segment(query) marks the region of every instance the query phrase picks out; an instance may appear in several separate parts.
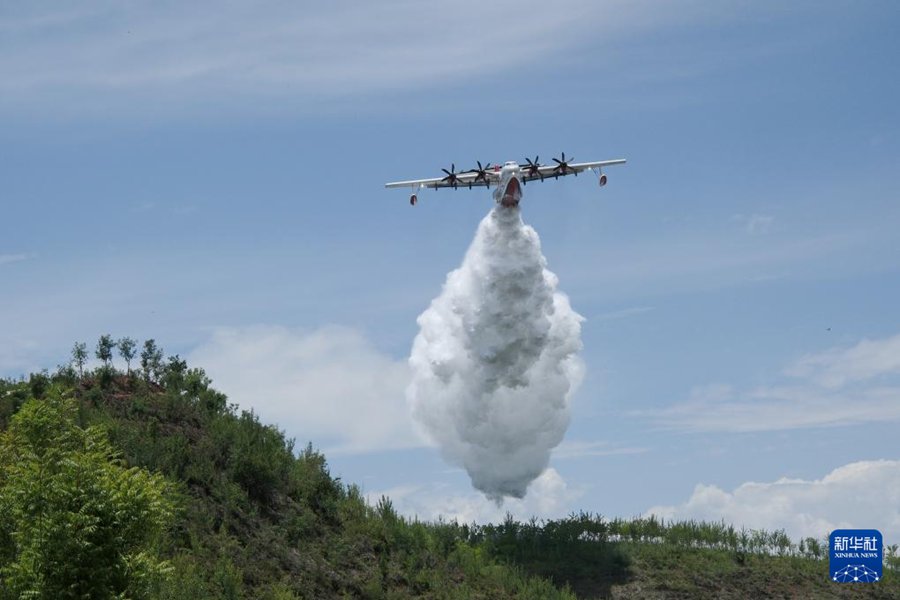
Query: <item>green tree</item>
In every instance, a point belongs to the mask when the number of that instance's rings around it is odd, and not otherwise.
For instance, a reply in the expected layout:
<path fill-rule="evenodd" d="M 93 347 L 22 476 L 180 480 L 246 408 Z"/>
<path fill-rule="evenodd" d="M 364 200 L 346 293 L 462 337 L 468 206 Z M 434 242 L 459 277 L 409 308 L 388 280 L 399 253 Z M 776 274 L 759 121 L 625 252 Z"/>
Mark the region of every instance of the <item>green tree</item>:
<path fill-rule="evenodd" d="M 120 356 L 126 361 L 127 370 L 127 374 L 130 375 L 130 362 L 135 357 L 136 349 L 136 344 L 135 340 L 129 337 L 124 337 L 119 340 L 117 344 Z"/>
<path fill-rule="evenodd" d="M 141 366 L 145 379 L 149 381 L 158 377 L 162 369 L 163 353 L 162 349 L 158 348 L 154 339 L 147 339 L 144 343 L 140 358 L 141 360 Z"/>
<path fill-rule="evenodd" d="M 168 358 L 168 363 L 164 369 L 164 383 L 168 389 L 179 390 L 183 388 L 185 381 L 185 376 L 188 369 L 186 361 L 176 354 Z"/>
<path fill-rule="evenodd" d="M 29 399 L 11 420 L 8 430 L 0 434 L 0 598 L 151 598 L 168 573 L 168 563 L 160 559 L 158 550 L 162 537 L 174 518 L 173 490 L 163 477 L 143 469 L 127 467 L 114 451 L 104 429 L 95 426 L 81 429 L 77 424 L 77 403 L 52 387 L 44 400 Z"/>
<path fill-rule="evenodd" d="M 83 377 L 83 368 L 88 356 L 86 344 L 82 342 L 78 342 L 73 346 L 72 353 L 72 362 L 78 367 L 79 377 Z"/>
<path fill-rule="evenodd" d="M 104 334 L 99 338 L 95 354 L 98 359 L 104 362 L 104 366 L 108 368 L 111 366 L 110 364 L 113 357 L 113 350 L 116 345 L 116 343 L 109 334 Z"/>

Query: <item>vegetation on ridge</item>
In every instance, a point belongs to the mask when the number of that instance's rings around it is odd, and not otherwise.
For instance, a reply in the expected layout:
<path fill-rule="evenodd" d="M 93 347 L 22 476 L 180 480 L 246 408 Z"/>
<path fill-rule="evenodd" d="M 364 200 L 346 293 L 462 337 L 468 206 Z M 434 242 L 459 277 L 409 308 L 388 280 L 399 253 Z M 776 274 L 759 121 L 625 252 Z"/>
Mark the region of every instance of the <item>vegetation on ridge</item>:
<path fill-rule="evenodd" d="M 0 381 L 0 598 L 237 598 L 442 598 L 749 597 L 761 592 L 776 596 L 835 597 L 900 597 L 900 579 L 891 571 L 877 586 L 837 586 L 828 582 L 824 547 L 816 540 L 791 541 L 783 532 L 740 531 L 721 523 L 663 523 L 655 519 L 607 520 L 597 515 L 579 514 L 558 520 L 520 523 L 510 517 L 500 524 L 425 523 L 399 516 L 388 497 L 368 505 L 357 486 L 332 478 L 324 456 L 308 445 L 299 452 L 278 428 L 261 424 L 253 412 L 241 411 L 211 386 L 209 378 L 176 355 L 167 359 L 152 339 L 139 348 L 133 340 L 103 336 L 94 353 L 102 365 L 87 370 L 87 346 L 75 344 L 71 364 L 18 381 Z M 117 347 L 127 369 L 115 370 L 113 352 Z"/>

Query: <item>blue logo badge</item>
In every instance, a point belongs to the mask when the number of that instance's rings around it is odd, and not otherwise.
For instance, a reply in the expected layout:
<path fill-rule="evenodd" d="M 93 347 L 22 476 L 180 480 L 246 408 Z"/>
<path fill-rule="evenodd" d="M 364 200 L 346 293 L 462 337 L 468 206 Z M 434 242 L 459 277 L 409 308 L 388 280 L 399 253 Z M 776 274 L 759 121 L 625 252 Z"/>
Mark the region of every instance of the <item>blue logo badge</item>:
<path fill-rule="evenodd" d="M 872 529 L 840 529 L 832 531 L 829 538 L 830 572 L 832 581 L 842 583 L 872 583 L 880 581 L 882 577 L 883 561 L 883 550 L 882 535 L 879 531 Z"/>

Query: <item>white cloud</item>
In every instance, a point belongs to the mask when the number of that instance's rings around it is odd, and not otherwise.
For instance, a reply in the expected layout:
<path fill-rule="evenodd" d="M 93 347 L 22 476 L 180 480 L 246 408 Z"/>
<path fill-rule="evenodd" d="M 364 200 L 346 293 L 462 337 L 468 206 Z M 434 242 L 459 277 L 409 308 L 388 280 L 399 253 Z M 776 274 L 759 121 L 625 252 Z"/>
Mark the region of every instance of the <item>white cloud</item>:
<path fill-rule="evenodd" d="M 524 499 L 507 498 L 501 506 L 477 492 L 455 493 L 447 484 L 425 485 L 405 485 L 366 494 L 369 502 L 374 503 L 383 495 L 388 496 L 400 514 L 425 520 L 434 520 L 441 517 L 447 520 L 482 523 L 502 521 L 508 512 L 520 520 L 527 520 L 533 516 L 539 518 L 560 518 L 571 512 L 575 502 L 583 495 L 583 491 L 571 488 L 555 469 L 549 468 L 530 484 Z"/>
<path fill-rule="evenodd" d="M 826 388 L 838 388 L 850 383 L 868 380 L 880 376 L 900 373 L 900 334 L 880 340 L 865 339 L 850 348 L 835 348 L 824 352 L 803 357 L 785 371 L 790 376 L 807 378 Z"/>
<path fill-rule="evenodd" d="M 410 377 L 406 360 L 397 360 L 379 351 L 359 332 L 345 327 L 327 327 L 308 333 L 275 326 L 258 326 L 239 329 L 218 329 L 210 339 L 190 353 L 189 363 L 203 368 L 214 381 L 214 385 L 244 409 L 252 408 L 267 422 L 273 422 L 301 443 L 311 440 L 330 454 L 341 452 L 350 453 L 421 446 L 425 445 L 414 431 L 403 393 Z"/>
<path fill-rule="evenodd" d="M 871 249 L 873 242 L 887 239 L 887 235 L 860 229 L 849 229 L 844 231 L 798 237 L 777 236 L 772 238 L 715 233 L 686 237 L 682 235 L 600 244 L 596 251 L 603 259 L 570 269 L 566 277 L 569 286 L 577 285 L 592 290 L 602 290 L 601 297 L 607 300 L 611 297 L 655 294 L 714 289 L 774 279 L 801 268 L 806 275 L 834 277 L 836 273 L 834 257 L 859 256 L 862 251 Z"/>
<path fill-rule="evenodd" d="M 749 215 L 737 214 L 732 217 L 732 220 L 737 221 L 743 224 L 748 234 L 755 235 L 760 235 L 768 233 L 774 224 L 775 219 L 772 215 L 757 214 L 756 213 Z"/>
<path fill-rule="evenodd" d="M 619 320 L 643 314 L 654 310 L 654 307 L 646 306 L 634 306 L 593 316 L 588 320 L 595 321 L 606 321 Z"/>
<path fill-rule="evenodd" d="M 771 483 L 746 482 L 729 493 L 714 485 L 699 484 L 686 502 L 676 506 L 654 506 L 646 512 L 669 519 L 683 519 L 724 520 L 739 527 L 774 529 L 783 528 L 794 538 L 810 536 L 822 538 L 835 528 L 875 528 L 881 531 L 887 543 L 900 541 L 900 460 L 877 460 L 855 462 L 836 468 L 821 479 L 809 480 L 783 478 Z"/>
<path fill-rule="evenodd" d="M 695 386 L 687 400 L 659 410 L 635 411 L 632 415 L 652 418 L 661 428 L 688 431 L 716 431 L 735 432 L 768 431 L 815 427 L 833 427 L 900 420 L 900 380 L 896 377 L 900 372 L 900 335 L 880 340 L 864 340 L 851 348 L 837 349 L 804 357 L 784 371 L 795 380 L 774 385 L 742 390 L 726 385 Z"/>
<path fill-rule="evenodd" d="M 651 417 L 661 428 L 688 431 L 710 431 L 741 432 L 786 430 L 813 427 L 832 427 L 854 425 L 863 423 L 900 420 L 900 388 L 890 387 L 828 393 L 814 388 L 802 386 L 758 387 L 744 392 L 733 391 L 725 400 L 707 396 L 703 387 L 693 389 L 689 400 L 664 409 L 647 411 L 633 411 L 633 415 Z"/>
<path fill-rule="evenodd" d="M 302 3 L 274 0 L 251 3 L 194 2 L 158 3 L 108 3 L 87 0 L 74 9 L 27 2 L 6 7 L 0 21 L 5 51 L 0 57 L 0 105 L 59 111 L 58 97 L 66 97 L 65 110 L 107 115 L 111 107 L 127 110 L 219 110 L 237 104 L 264 111 L 278 105 L 296 107 L 378 92 L 402 93 L 426 87 L 450 86 L 527 69 L 538 76 L 583 45 L 614 43 L 651 29 L 690 21 L 735 18 L 733 11 L 716 11 L 704 3 L 659 4 L 650 0 L 561 0 L 552 5 L 524 0 L 486 2 L 459 0 L 451 5 L 435 0 L 344 1 L 320 3 Z"/>
<path fill-rule="evenodd" d="M 563 442 L 553 450 L 553 458 L 562 460 L 569 459 L 576 459 L 580 458 L 634 454 L 640 454 L 648 452 L 650 448 L 635 446 L 617 446 L 607 441 L 596 441 L 568 440 Z"/>
<path fill-rule="evenodd" d="M 505 69 L 525 66 L 544 56 L 546 60 L 601 29 L 606 35 L 617 35 L 617 26 L 647 19 L 648 15 L 619 1 L 607 2 L 605 8 L 587 0 L 565 0 L 550 10 L 529 10 L 528 5 L 510 0 L 490 3 L 463 0 L 451 6 L 435 1 L 296 3 L 276 0 L 251 4 L 199 2 L 146 5 L 135 4 L 83 3 L 78 11 L 23 5 L 0 18 L 7 48 L 0 59 L 0 93 L 9 100 L 62 89 L 75 98 L 86 94 L 103 103 L 111 96 L 141 98 L 134 93 L 149 93 L 157 98 L 214 97 L 219 104 L 236 92 L 266 99 L 275 96 L 292 98 L 401 89 L 473 79 Z"/>
<path fill-rule="evenodd" d="M 18 253 L 16 254 L 0 254 L 0 265 L 23 261 L 29 259 L 30 255 L 22 253 Z"/>

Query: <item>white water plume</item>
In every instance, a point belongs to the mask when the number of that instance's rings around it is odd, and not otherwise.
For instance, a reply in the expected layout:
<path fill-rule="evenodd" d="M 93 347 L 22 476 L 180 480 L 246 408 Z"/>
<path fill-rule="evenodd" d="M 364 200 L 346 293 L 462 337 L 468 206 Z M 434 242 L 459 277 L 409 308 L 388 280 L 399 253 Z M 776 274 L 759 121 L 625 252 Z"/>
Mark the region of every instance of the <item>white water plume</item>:
<path fill-rule="evenodd" d="M 406 392 L 415 417 L 441 449 L 447 461 L 465 468 L 474 486 L 499 504 L 505 496 L 524 498 L 528 485 L 546 469 L 551 451 L 561 441 L 569 422 L 569 398 L 581 380 L 584 366 L 576 354 L 582 347 L 580 335 L 582 317 L 573 311 L 566 296 L 556 290 L 558 278 L 547 269 L 536 231 L 521 220 L 519 208 L 495 208 L 483 219 L 460 267 L 449 274 L 441 293 L 417 319 L 421 330 L 414 341 L 410 361 L 414 376 Z"/>

